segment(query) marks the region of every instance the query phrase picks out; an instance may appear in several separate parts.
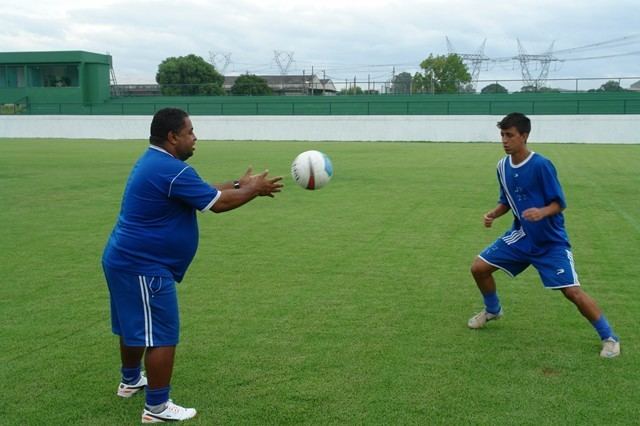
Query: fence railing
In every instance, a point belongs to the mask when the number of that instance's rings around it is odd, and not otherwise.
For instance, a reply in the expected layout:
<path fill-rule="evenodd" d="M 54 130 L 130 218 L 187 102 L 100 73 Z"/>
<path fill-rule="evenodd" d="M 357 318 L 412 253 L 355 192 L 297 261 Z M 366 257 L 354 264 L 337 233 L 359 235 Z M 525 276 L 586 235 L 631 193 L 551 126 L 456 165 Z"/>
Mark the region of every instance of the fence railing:
<path fill-rule="evenodd" d="M 623 77 L 607 78 L 595 77 L 593 78 L 560 78 L 529 82 L 519 79 L 486 79 L 467 84 L 453 85 L 453 93 L 463 94 L 478 93 L 510 93 L 525 92 L 529 93 L 544 92 L 576 93 L 592 91 L 615 91 L 640 90 L 640 77 Z M 271 88 L 271 92 L 263 95 L 281 95 L 285 96 L 296 95 L 305 96 L 358 95 L 401 95 L 424 94 L 443 94 L 442 90 L 435 86 L 428 84 L 424 87 L 416 88 L 410 78 L 409 80 L 364 81 L 355 79 L 342 81 L 334 80 L 330 86 L 317 84 L 292 84 L 283 86 L 279 83 Z M 211 96 L 211 84 L 174 84 L 170 85 L 148 84 L 122 84 L 112 86 L 112 94 L 116 97 L 177 95 L 194 96 Z M 258 86 L 253 90 L 248 90 L 252 96 L 262 96 Z M 222 87 L 225 96 L 234 96 L 230 87 Z"/>
<path fill-rule="evenodd" d="M 312 115 L 495 115 L 518 111 L 528 114 L 640 114 L 640 92 L 625 92 L 617 93 L 595 92 L 591 93 L 534 93 L 500 94 L 437 95 L 357 96 L 311 97 L 280 97 L 276 96 L 264 97 L 167 97 L 119 99 L 99 104 L 61 103 L 30 103 L 26 109 L 16 113 L 40 115 L 151 115 L 163 107 L 179 107 L 193 115 L 230 116 L 235 115 L 279 115 L 283 116 Z"/>

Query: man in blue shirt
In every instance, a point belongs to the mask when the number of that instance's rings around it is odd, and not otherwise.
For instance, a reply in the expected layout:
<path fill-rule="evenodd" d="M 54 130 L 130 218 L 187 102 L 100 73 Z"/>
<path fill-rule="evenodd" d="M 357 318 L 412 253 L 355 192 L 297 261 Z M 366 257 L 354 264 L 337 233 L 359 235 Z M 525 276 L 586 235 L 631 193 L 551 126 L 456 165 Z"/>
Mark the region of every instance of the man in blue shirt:
<path fill-rule="evenodd" d="M 202 180 L 194 169 L 184 162 L 194 154 L 196 138 L 191 120 L 186 112 L 171 107 L 157 111 L 153 118 L 150 131 L 150 146 L 133 167 L 124 191 L 120 214 L 103 253 L 102 263 L 110 294 L 112 331 L 120 337 L 120 347 L 122 380 L 117 391 L 118 396 L 128 398 L 145 388 L 146 401 L 141 420 L 145 423 L 185 420 L 196 416 L 196 410 L 176 405 L 169 399 L 170 387 L 176 345 L 179 340 L 179 318 L 176 283 L 181 281 L 196 252 L 199 238 L 196 211 L 205 212 L 210 210 L 216 213 L 232 210 L 260 196 L 272 197 L 282 189 L 281 177 L 267 177 L 267 171 L 253 176 L 250 168 L 239 180 L 213 186 Z M 141 371 L 141 362 L 144 357 L 146 376 Z"/>
<path fill-rule="evenodd" d="M 564 227 L 564 217 L 562 212 L 566 207 L 565 198 L 553 164 L 541 155 L 529 150 L 526 144 L 531 128 L 530 120 L 522 113 L 510 113 L 499 122 L 503 147 L 507 155 L 498 162 L 497 175 L 500 188 L 500 197 L 497 206 L 484 215 L 484 227 L 491 227 L 494 220 L 511 210 L 514 220 L 511 228 L 501 237 L 481 252 L 471 265 L 471 272 L 484 299 L 485 308 L 468 321 L 468 326 L 473 329 L 483 328 L 488 321 L 502 318 L 503 312 L 497 293 L 493 273 L 500 268 L 511 276 L 516 276 L 532 264 L 536 268 L 545 287 L 560 290 L 568 300 L 575 304 L 581 314 L 589 320 L 599 335 L 602 342 L 601 356 L 607 358 L 617 357 L 620 352 L 619 338 L 614 334 L 606 318 L 595 302 L 580 286 L 567 233 Z"/>

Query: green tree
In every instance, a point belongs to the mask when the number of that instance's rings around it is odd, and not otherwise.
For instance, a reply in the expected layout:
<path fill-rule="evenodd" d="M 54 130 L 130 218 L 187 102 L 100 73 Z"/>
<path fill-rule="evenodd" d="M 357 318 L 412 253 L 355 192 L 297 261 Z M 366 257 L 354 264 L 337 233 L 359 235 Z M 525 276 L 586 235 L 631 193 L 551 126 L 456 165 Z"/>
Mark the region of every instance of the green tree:
<path fill-rule="evenodd" d="M 181 95 L 223 95 L 224 93 L 222 86 L 225 78 L 216 70 L 214 66 L 207 62 L 202 58 L 193 54 L 182 57 L 170 57 L 164 60 L 158 67 L 158 71 L 156 75 L 156 82 L 160 85 L 162 94 L 170 96 Z"/>
<path fill-rule="evenodd" d="M 339 93 L 339 94 L 344 95 L 360 95 L 364 94 L 363 89 L 358 86 L 352 86 L 347 89 L 341 89 Z"/>
<path fill-rule="evenodd" d="M 269 95 L 273 92 L 266 80 L 256 75 L 250 74 L 245 74 L 238 77 L 231 88 L 231 93 L 234 95 Z"/>
<path fill-rule="evenodd" d="M 414 90 L 429 93 L 456 93 L 467 89 L 467 84 L 471 82 L 471 76 L 466 66 L 459 55 L 454 54 L 434 56 L 430 53 L 429 57 L 420 63 L 420 67 L 424 70 L 423 74 L 416 73 L 413 82 Z"/>
<path fill-rule="evenodd" d="M 481 93 L 483 94 L 502 93 L 508 93 L 508 90 L 503 86 L 497 83 L 493 83 L 488 85 L 481 89 Z"/>
<path fill-rule="evenodd" d="M 410 73 L 406 72 L 402 72 L 396 75 L 392 81 L 392 93 L 397 94 L 410 94 L 412 87 L 412 77 Z"/>
<path fill-rule="evenodd" d="M 416 72 L 412 78 L 412 88 L 411 93 L 427 92 L 429 90 L 424 90 L 424 89 L 426 85 L 426 79 L 424 75 L 419 72 Z"/>
<path fill-rule="evenodd" d="M 625 91 L 625 89 L 621 87 L 620 82 L 614 80 L 610 80 L 600 86 L 600 88 L 594 90 L 594 89 L 588 91 L 607 92 L 618 92 Z"/>
<path fill-rule="evenodd" d="M 525 92 L 529 93 L 533 92 L 542 93 L 559 93 L 560 91 L 559 89 L 551 88 L 543 86 L 532 85 L 528 85 L 521 88 L 521 92 Z"/>
<path fill-rule="evenodd" d="M 521 92 L 531 93 L 532 92 L 538 92 L 539 90 L 539 88 L 537 86 L 533 85 L 528 85 L 521 87 Z"/>

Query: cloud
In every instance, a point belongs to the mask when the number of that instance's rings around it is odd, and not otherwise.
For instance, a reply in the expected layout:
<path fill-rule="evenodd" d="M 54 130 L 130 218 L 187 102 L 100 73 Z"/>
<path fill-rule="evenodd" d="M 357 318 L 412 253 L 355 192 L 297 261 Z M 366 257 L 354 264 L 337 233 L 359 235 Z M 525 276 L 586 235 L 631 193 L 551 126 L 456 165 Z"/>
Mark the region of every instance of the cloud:
<path fill-rule="evenodd" d="M 555 50 L 562 50 L 629 36 L 629 42 L 621 45 L 603 43 L 602 48 L 563 54 L 571 61 L 559 63 L 550 73 L 550 77 L 640 76 L 640 55 L 621 56 L 626 53 L 640 50 L 640 37 L 635 33 L 640 14 L 635 0 L 589 1 L 513 0 L 509 2 L 479 2 L 472 0 L 407 0 L 402 2 L 381 0 L 325 0 L 321 2 L 295 2 L 280 0 L 236 0 L 232 2 L 217 0 L 192 0 L 177 2 L 161 0 L 132 1 L 112 0 L 62 0 L 55 2 L 39 0 L 16 4 L 0 0 L 4 21 L 0 29 L 0 50 L 85 50 L 110 54 L 120 83 L 153 83 L 158 64 L 168 57 L 195 54 L 208 60 L 211 52 L 232 54 L 228 73 L 276 74 L 280 71 L 274 59 L 274 50 L 294 52 L 291 72 L 324 71 L 335 79 L 391 78 L 392 72 L 417 71 L 420 62 L 430 54 L 447 54 L 447 36 L 458 53 L 475 53 L 486 38 L 485 55 L 490 58 L 510 58 L 518 55 L 518 38 L 529 54 L 543 54 L 555 40 Z M 480 78 L 520 78 L 519 63 L 506 61 L 485 63 Z M 609 54 L 618 56 L 603 60 L 581 58 Z"/>

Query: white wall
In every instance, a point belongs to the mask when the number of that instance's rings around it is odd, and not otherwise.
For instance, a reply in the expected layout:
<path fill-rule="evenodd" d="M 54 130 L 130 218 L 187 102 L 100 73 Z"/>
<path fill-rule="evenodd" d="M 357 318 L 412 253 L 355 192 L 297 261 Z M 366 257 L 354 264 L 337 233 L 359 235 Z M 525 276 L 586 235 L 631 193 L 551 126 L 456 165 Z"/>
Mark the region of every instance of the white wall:
<path fill-rule="evenodd" d="M 195 132 L 200 140 L 280 140 L 343 141 L 499 141 L 496 123 L 502 116 L 473 115 L 453 116 L 428 116 L 192 116 Z M 54 138 L 147 139 L 152 116 L 39 116 L 0 116 L 0 138 Z M 529 141 L 534 142 L 586 143 L 611 143 L 640 144 L 639 115 L 531 115 L 532 131 Z"/>

